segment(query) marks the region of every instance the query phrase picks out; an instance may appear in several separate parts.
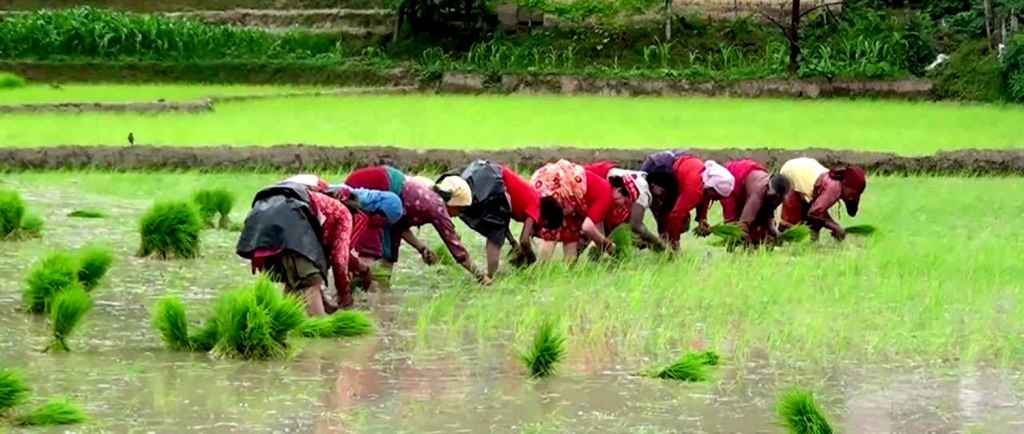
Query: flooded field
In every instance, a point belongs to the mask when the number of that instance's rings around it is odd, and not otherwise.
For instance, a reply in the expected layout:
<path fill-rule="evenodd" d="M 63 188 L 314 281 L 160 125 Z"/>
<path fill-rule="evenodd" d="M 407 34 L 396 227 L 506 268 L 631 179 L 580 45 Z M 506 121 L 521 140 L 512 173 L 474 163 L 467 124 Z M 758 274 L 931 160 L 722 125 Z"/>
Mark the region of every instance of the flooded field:
<path fill-rule="evenodd" d="M 793 384 L 811 388 L 842 433 L 1014 433 L 1024 431 L 1024 380 L 1017 374 L 1024 348 L 1021 332 L 1024 295 L 1024 269 L 1011 253 L 1022 240 L 1019 180 L 930 178 L 880 179 L 868 189 L 858 218 L 888 231 L 877 243 L 851 242 L 844 252 L 780 252 L 780 257 L 749 259 L 770 269 L 751 284 L 721 268 L 702 271 L 707 299 L 683 288 L 690 280 L 675 277 L 680 303 L 707 314 L 696 325 L 673 317 L 691 314 L 662 299 L 670 290 L 652 274 L 688 267 L 708 256 L 734 267 L 744 264 L 687 237 L 692 252 L 676 265 L 626 268 L 613 277 L 595 276 L 577 283 L 552 277 L 548 285 L 566 287 L 554 294 L 512 277 L 490 289 L 473 289 L 466 273 L 424 268 L 415 255 L 403 251 L 392 293 L 361 294 L 356 307 L 370 311 L 379 325 L 375 336 L 346 340 L 307 340 L 293 361 L 239 362 L 166 351 L 151 323 L 151 309 L 163 295 L 177 294 L 197 313 L 224 289 L 253 280 L 247 263 L 234 255 L 235 232 L 205 231 L 201 260 L 159 261 L 132 257 L 138 246 L 137 220 L 156 198 L 185 197 L 197 186 L 229 187 L 239 195 L 231 218 L 241 221 L 254 190 L 281 177 L 273 174 L 173 175 L 83 173 L 3 175 L 0 188 L 15 188 L 47 222 L 42 240 L 0 245 L 0 366 L 23 368 L 37 396 L 66 396 L 82 404 L 93 419 L 75 432 L 439 432 L 640 432 L 775 433 L 774 405 L 780 392 Z M 97 302 L 66 356 L 40 353 L 47 340 L 46 321 L 19 312 L 25 277 L 35 261 L 56 248 L 74 248 L 91 241 L 109 244 L 118 258 L 94 296 Z M 569 357 L 554 378 L 529 381 L 516 356 L 532 326 L 526 315 L 552 308 L 588 328 L 570 335 Z M 685 384 L 639 377 L 633 373 L 686 351 L 698 327 L 706 327 L 705 343 L 722 351 L 723 363 L 709 383 Z M 861 265 L 825 273 L 839 283 L 819 285 L 822 292 L 849 291 L 852 295 L 820 302 L 786 298 L 768 312 L 729 299 L 739 298 L 721 284 L 778 297 L 780 281 L 807 284 L 820 276 L 807 269 L 832 266 L 837 259 L 817 260 L 818 255 L 840 256 Z M 617 306 L 599 288 L 634 281 Z M 108 218 L 78 219 L 66 217 L 74 209 L 103 210 Z M 482 239 L 460 227 L 467 243 L 482 262 Z M 721 331 L 716 324 L 743 320 L 749 327 Z M 850 303 L 850 311 L 821 309 L 836 300 Z M 421 231 L 431 244 L 439 243 L 431 227 Z M 973 208 L 984 191 L 987 211 Z M 713 297 L 716 291 L 730 310 L 721 310 Z M 869 291 L 875 286 L 895 295 L 885 297 Z"/>

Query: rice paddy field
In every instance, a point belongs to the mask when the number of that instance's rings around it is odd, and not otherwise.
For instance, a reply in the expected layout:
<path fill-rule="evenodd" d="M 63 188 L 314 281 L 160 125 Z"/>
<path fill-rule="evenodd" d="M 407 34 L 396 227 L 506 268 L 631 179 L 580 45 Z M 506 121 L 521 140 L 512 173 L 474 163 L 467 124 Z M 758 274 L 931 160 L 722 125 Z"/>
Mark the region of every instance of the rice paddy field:
<path fill-rule="evenodd" d="M 0 146 L 11 147 L 65 145 L 127 145 L 126 136 L 131 131 L 140 145 L 268 145 L 290 143 L 343 146 L 360 145 L 386 145 L 456 149 L 469 148 L 503 149 L 539 145 L 639 148 L 684 146 L 698 148 L 761 147 L 796 149 L 822 147 L 919 155 L 961 148 L 1009 149 L 1024 146 L 1019 126 L 1024 122 L 1024 109 L 1014 106 L 974 106 L 912 102 L 845 100 L 824 101 L 706 98 L 685 99 L 541 96 L 468 96 L 414 95 L 312 97 L 218 103 L 212 113 L 160 115 L 124 113 L 45 113 L 11 114 L 0 117 Z M 233 87 L 81 86 L 58 89 L 33 87 L 0 91 L 0 104 L 17 104 L 92 100 L 98 102 L 186 100 L 206 95 L 273 92 L 272 88 Z"/>
<path fill-rule="evenodd" d="M 249 264 L 234 253 L 237 231 L 203 230 L 199 259 L 139 259 L 139 219 L 158 200 L 188 198 L 200 188 L 224 188 L 237 197 L 229 219 L 242 222 L 255 192 L 287 173 L 111 172 L 73 171 L 4 173 L 0 189 L 16 190 L 45 222 L 41 239 L 3 242 L 0 271 L 0 367 L 18 367 L 33 386 L 33 396 L 66 397 L 80 404 L 91 417 L 75 430 L 90 432 L 472 432 L 783 433 L 775 410 L 778 399 L 793 385 L 810 390 L 839 433 L 1016 433 L 1024 429 L 1024 377 L 1024 271 L 1017 250 L 1024 242 L 1024 183 L 1015 177 L 871 177 L 856 220 L 843 215 L 840 224 L 873 224 L 881 230 L 874 236 L 787 245 L 771 252 L 731 253 L 707 240 L 684 235 L 682 254 L 670 261 L 643 250 L 622 264 L 585 260 L 571 267 L 553 264 L 517 271 L 506 268 L 491 287 L 480 287 L 458 266 L 427 266 L 405 245 L 389 291 L 357 292 L 356 309 L 371 313 L 376 333 L 361 338 L 298 341 L 301 350 L 291 359 L 242 362 L 167 350 L 151 320 L 157 303 L 167 295 L 179 295 L 190 312 L 203 313 L 224 290 L 253 282 Z M 828 147 L 916 154 L 971 147 L 1020 149 L 1020 108 L 864 101 L 788 101 L 709 99 L 641 99 L 409 95 L 305 98 L 224 103 L 208 114 L 0 114 L 0 145 L 23 147 L 77 143 L 121 146 L 129 130 L 144 144 L 391 144 L 414 147 L 503 148 L 547 143 L 588 147 Z M 29 271 L 50 252 L 97 243 L 111 248 L 116 258 L 108 275 L 92 293 L 95 304 L 63 355 L 40 351 L 50 339 L 46 319 L 20 312 Z M 0 92 L 2 103 L 181 100 L 222 92 L 255 93 L 247 88 L 66 86 L 62 90 L 34 88 Z M 519 358 L 540 326 L 553 318 L 566 338 L 565 356 L 553 376 L 532 380 Z M 683 353 L 704 350 L 720 353 L 720 364 L 704 382 L 676 382 L 639 375 L 674 361 Z M 458 229 L 478 265 L 483 263 L 484 239 L 457 222 Z M 435 231 L 427 225 L 418 234 L 431 246 L 441 245 Z M 70 218 L 73 211 L 94 211 L 100 218 Z M 345 178 L 341 172 L 319 174 L 332 182 Z M 712 224 L 722 218 L 717 204 L 711 211 Z"/>

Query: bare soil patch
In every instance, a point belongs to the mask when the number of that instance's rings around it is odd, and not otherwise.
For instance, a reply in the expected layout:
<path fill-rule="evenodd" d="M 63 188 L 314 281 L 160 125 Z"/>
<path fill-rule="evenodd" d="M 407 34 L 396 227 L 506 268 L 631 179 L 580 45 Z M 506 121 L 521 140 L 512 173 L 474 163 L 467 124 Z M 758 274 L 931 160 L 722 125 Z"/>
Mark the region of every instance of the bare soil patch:
<path fill-rule="evenodd" d="M 661 149 L 628 150 L 616 149 L 588 149 L 557 147 L 535 147 L 510 150 L 421 150 L 383 146 L 329 147 L 310 145 L 280 145 L 269 147 L 208 146 L 204 147 L 148 146 L 114 147 L 108 146 L 69 146 L 0 149 L 0 170 L 19 171 L 80 169 L 125 170 L 183 170 L 228 171 L 248 170 L 285 171 L 336 170 L 343 167 L 358 167 L 375 164 L 388 163 L 409 171 L 446 170 L 460 167 L 477 158 L 489 159 L 525 170 L 532 170 L 547 162 L 563 158 L 582 163 L 587 163 L 603 159 L 615 161 L 625 168 L 637 168 L 646 156 Z M 741 158 L 751 158 L 764 162 L 770 169 L 776 169 L 788 159 L 803 156 L 815 158 L 827 166 L 854 165 L 864 167 L 870 174 L 1013 176 L 1024 175 L 1024 150 L 997 150 L 969 149 L 924 156 L 902 156 L 891 153 L 843 151 L 820 148 L 793 150 L 753 148 L 715 150 L 693 149 L 689 151 L 704 158 L 719 161 Z"/>

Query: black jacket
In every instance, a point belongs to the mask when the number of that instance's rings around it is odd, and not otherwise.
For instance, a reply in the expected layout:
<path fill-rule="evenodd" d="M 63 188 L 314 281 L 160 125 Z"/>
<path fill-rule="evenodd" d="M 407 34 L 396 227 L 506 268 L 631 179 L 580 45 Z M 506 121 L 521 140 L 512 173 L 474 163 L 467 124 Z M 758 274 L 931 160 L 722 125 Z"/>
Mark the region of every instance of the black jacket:
<path fill-rule="evenodd" d="M 485 237 L 491 242 L 503 245 L 508 230 L 512 219 L 511 206 L 506 195 L 506 188 L 503 178 L 502 170 L 500 166 L 485 160 L 477 160 L 468 165 L 459 176 L 466 180 L 472 192 L 473 198 L 472 204 L 461 211 L 458 217 L 472 229 Z"/>
<path fill-rule="evenodd" d="M 252 208 L 245 220 L 243 229 L 236 246 L 236 254 L 250 260 L 258 249 L 282 249 L 291 251 L 311 260 L 324 274 L 329 267 L 329 258 L 322 245 L 323 230 L 313 210 L 311 199 L 306 186 L 292 183 L 281 183 L 265 188 L 257 192 L 252 203 Z"/>

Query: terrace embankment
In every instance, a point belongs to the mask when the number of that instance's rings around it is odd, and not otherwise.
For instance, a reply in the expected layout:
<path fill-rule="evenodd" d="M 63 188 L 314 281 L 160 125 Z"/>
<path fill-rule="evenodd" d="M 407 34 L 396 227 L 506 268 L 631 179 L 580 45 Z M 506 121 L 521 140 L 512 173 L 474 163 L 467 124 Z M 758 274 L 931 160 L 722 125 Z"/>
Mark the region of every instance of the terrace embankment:
<path fill-rule="evenodd" d="M 8 148 L 0 150 L 0 170 L 13 171 L 81 169 L 122 170 L 185 170 L 218 171 L 245 170 L 292 171 L 327 170 L 386 163 L 411 171 L 446 170 L 462 166 L 473 159 L 484 158 L 531 171 L 546 162 L 563 158 L 582 163 L 605 159 L 616 161 L 626 168 L 637 168 L 646 156 L 659 150 L 586 149 L 555 147 L 536 147 L 511 150 L 422 150 L 391 147 L 334 147 L 303 145 L 279 145 L 268 147 L 210 146 L 206 147 L 150 146 L 115 147 L 111 146 L 64 146 L 33 148 Z M 689 150 L 694 154 L 719 161 L 740 158 L 753 158 L 764 162 L 774 170 L 788 159 L 801 156 L 814 157 L 827 166 L 858 165 L 875 174 L 945 175 L 943 174 L 998 176 L 1024 175 L 1024 150 L 961 150 L 924 156 L 902 156 L 898 154 L 832 150 L 819 148 L 796 150 L 754 149 Z"/>

